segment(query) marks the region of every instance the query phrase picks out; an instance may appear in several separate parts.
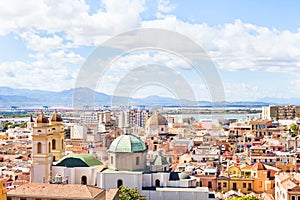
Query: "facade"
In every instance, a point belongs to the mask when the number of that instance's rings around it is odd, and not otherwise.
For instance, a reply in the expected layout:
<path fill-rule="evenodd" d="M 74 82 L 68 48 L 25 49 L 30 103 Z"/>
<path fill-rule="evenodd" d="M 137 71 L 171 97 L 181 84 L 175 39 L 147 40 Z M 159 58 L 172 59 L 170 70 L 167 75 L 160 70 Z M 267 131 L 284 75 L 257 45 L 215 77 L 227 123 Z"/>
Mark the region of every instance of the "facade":
<path fill-rule="evenodd" d="M 33 133 L 32 134 L 32 141 L 33 145 L 32 152 L 32 158 L 33 160 L 31 168 L 31 182 L 38 183 L 44 183 L 48 181 L 51 176 L 51 172 L 50 167 L 53 161 L 56 161 L 60 159 L 64 156 L 64 126 L 61 117 L 56 113 L 54 113 L 50 122 L 48 119 L 42 112 L 37 118 L 33 127 L 32 128 Z"/>
<path fill-rule="evenodd" d="M 96 185 L 96 178 L 97 172 L 100 172 L 104 167 L 102 163 L 103 162 L 101 162 L 91 155 L 87 154 L 73 154 L 64 157 L 56 163 L 53 164 L 52 169 L 52 173 L 54 177 L 54 178 L 51 179 L 51 183 L 62 183 L 75 184 L 92 185 L 92 186 Z"/>
<path fill-rule="evenodd" d="M 273 120 L 292 120 L 300 117 L 300 106 L 288 105 L 284 106 L 280 106 L 270 105 L 271 106 L 266 106 L 262 107 L 262 119 Z"/>

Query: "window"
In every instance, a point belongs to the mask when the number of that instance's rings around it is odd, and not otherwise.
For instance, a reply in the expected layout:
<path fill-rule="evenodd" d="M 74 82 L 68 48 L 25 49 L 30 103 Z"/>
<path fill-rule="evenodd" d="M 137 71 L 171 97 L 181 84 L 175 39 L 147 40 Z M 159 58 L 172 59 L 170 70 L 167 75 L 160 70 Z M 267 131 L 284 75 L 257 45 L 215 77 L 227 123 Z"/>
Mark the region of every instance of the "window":
<path fill-rule="evenodd" d="M 218 186 L 218 190 L 221 190 L 221 183 L 219 181 Z"/>
<path fill-rule="evenodd" d="M 212 182 L 210 181 L 208 181 L 208 188 L 212 188 Z"/>
<path fill-rule="evenodd" d="M 139 165 L 139 157 L 136 157 L 136 165 Z"/>
<path fill-rule="evenodd" d="M 299 197 L 298 195 L 297 200 L 300 200 L 300 196 Z"/>
<path fill-rule="evenodd" d="M 81 179 L 81 184 L 86 185 L 87 183 L 87 177 L 86 176 L 82 176 Z"/>
<path fill-rule="evenodd" d="M 158 179 L 156 179 L 155 184 L 156 187 L 160 187 L 160 180 Z"/>
<path fill-rule="evenodd" d="M 233 190 L 237 190 L 237 184 L 235 183 L 233 183 L 233 189 L 232 187 Z"/>
<path fill-rule="evenodd" d="M 243 183 L 243 188 L 246 188 L 246 183 Z"/>
<path fill-rule="evenodd" d="M 248 190 L 252 190 L 252 186 L 251 183 L 248 183 Z"/>
<path fill-rule="evenodd" d="M 64 147 L 64 140 L 62 138 L 61 143 L 61 149 L 65 148 Z"/>
<path fill-rule="evenodd" d="M 110 160 L 111 158 L 111 164 L 113 164 L 113 156 L 111 156 Z"/>
<path fill-rule="evenodd" d="M 38 142 L 37 145 L 37 152 L 38 154 L 42 153 L 42 146 L 41 142 Z"/>
<path fill-rule="evenodd" d="M 225 181 L 223 184 L 223 188 L 226 188 L 227 187 L 227 183 Z"/>
<path fill-rule="evenodd" d="M 122 179 L 118 179 L 117 184 L 117 186 L 118 188 L 123 185 L 123 183 Z"/>
<path fill-rule="evenodd" d="M 56 149 L 56 140 L 54 138 L 52 141 L 52 149 Z"/>
<path fill-rule="evenodd" d="M 51 153 L 51 143 L 49 141 L 48 146 L 48 152 Z"/>
<path fill-rule="evenodd" d="M 295 196 L 291 196 L 291 200 L 296 200 L 296 197 Z"/>
<path fill-rule="evenodd" d="M 164 128 L 161 128 L 161 131 L 164 131 Z"/>

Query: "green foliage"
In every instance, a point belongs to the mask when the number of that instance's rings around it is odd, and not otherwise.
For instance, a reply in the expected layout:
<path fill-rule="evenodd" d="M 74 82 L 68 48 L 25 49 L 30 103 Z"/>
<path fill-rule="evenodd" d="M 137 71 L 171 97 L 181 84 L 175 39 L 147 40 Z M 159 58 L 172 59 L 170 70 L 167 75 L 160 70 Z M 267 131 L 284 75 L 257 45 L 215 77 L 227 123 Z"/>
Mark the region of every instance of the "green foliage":
<path fill-rule="evenodd" d="M 298 135 L 299 126 L 297 124 L 293 123 L 291 125 L 290 123 L 289 133 L 290 133 L 292 137 L 294 137 Z"/>
<path fill-rule="evenodd" d="M 10 125 L 11 127 L 12 123 L 8 121 L 6 121 L 2 123 L 2 126 L 6 131 L 9 127 Z"/>
<path fill-rule="evenodd" d="M 242 197 L 238 197 L 228 198 L 225 200 L 264 200 L 261 198 L 259 198 L 251 196 L 246 196 Z"/>
<path fill-rule="evenodd" d="M 146 197 L 141 195 L 142 194 L 139 194 L 136 188 L 133 188 L 131 189 L 125 186 L 120 186 L 119 189 L 119 200 L 146 200 Z"/>

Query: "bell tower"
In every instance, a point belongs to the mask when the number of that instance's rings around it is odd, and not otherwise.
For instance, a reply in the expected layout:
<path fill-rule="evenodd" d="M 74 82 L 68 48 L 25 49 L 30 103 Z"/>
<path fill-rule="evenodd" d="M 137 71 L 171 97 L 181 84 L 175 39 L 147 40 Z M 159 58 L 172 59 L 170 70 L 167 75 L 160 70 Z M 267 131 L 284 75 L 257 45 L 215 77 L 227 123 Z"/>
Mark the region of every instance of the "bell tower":
<path fill-rule="evenodd" d="M 38 183 L 48 182 L 47 181 L 50 176 L 50 167 L 52 163 L 51 141 L 52 135 L 51 129 L 48 118 L 42 113 L 36 118 L 33 128 L 32 126 L 32 130 L 33 132 L 32 135 L 32 143 L 33 141 L 32 156 L 33 162 L 31 168 L 32 166 L 31 173 L 31 182 Z"/>
<path fill-rule="evenodd" d="M 53 158 L 53 162 L 55 162 L 61 159 L 64 155 L 64 126 L 63 121 L 60 115 L 55 111 L 52 116 L 51 119 L 52 142 L 51 140 L 52 147 L 52 150 L 51 150 Z"/>
<path fill-rule="evenodd" d="M 64 154 L 64 127 L 63 122 L 57 112 L 52 115 L 50 123 L 46 116 L 42 112 L 36 119 L 34 125 L 32 128 L 32 141 L 33 145 L 32 150 L 32 156 L 33 162 L 31 168 L 31 182 L 38 183 L 48 182 L 51 177 L 51 166 L 53 162 L 59 160 Z"/>

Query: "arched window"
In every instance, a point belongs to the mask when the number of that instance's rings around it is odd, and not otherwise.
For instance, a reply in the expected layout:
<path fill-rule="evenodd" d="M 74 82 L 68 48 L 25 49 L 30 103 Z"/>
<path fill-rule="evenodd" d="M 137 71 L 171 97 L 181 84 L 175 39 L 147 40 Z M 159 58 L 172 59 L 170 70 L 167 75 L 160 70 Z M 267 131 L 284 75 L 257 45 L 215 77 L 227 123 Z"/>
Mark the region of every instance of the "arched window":
<path fill-rule="evenodd" d="M 81 184 L 86 185 L 87 183 L 87 177 L 86 176 L 82 176 L 81 179 Z"/>
<path fill-rule="evenodd" d="M 162 126 L 161 131 L 164 131 L 164 128 Z"/>
<path fill-rule="evenodd" d="M 123 183 L 122 179 L 118 179 L 117 184 L 117 186 L 118 188 L 123 185 Z"/>
<path fill-rule="evenodd" d="M 156 187 L 160 187 L 160 180 L 158 179 L 156 179 L 155 184 Z"/>
<path fill-rule="evenodd" d="M 48 146 L 48 153 L 51 153 L 51 143 L 49 141 Z"/>
<path fill-rule="evenodd" d="M 53 161 L 56 161 L 56 159 L 54 155 L 53 157 Z"/>
<path fill-rule="evenodd" d="M 56 140 L 54 138 L 52 141 L 52 149 L 56 149 Z"/>
<path fill-rule="evenodd" d="M 61 143 L 61 149 L 65 148 L 64 147 L 64 140 L 62 138 Z"/>
<path fill-rule="evenodd" d="M 38 142 L 37 145 L 37 152 L 38 154 L 42 153 L 42 146 L 41 142 Z"/>

